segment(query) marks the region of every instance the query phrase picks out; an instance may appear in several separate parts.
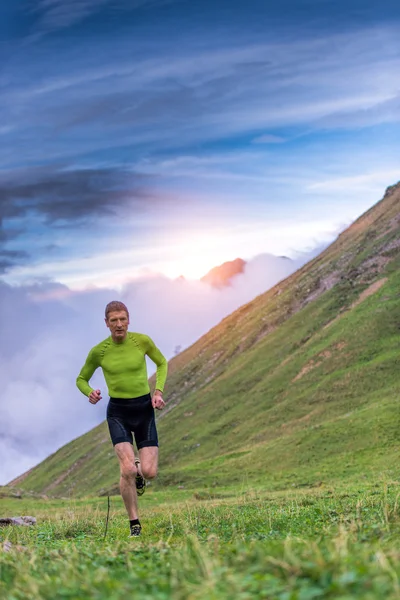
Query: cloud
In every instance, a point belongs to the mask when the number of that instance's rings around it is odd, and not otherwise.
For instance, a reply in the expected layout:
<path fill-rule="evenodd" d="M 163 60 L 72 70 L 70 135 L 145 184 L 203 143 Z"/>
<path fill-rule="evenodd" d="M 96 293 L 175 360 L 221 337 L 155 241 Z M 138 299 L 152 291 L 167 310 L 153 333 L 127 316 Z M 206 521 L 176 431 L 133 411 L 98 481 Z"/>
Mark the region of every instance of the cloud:
<path fill-rule="evenodd" d="M 252 140 L 252 143 L 257 144 L 278 144 L 282 143 L 286 141 L 283 137 L 271 134 L 264 134 Z"/>
<path fill-rule="evenodd" d="M 148 206 L 149 201 L 153 204 L 157 202 L 155 195 L 150 191 L 149 178 L 126 170 L 109 168 L 86 169 L 60 168 L 49 166 L 0 173 L 0 272 L 4 272 L 12 266 L 18 264 L 26 264 L 32 255 L 23 248 L 24 238 L 28 232 L 38 231 L 51 238 L 57 228 L 68 228 L 74 232 L 90 223 L 92 228 L 104 217 L 111 219 L 120 217 L 124 206 L 135 206 L 136 213 L 142 213 Z M 10 247 L 10 242 L 19 240 L 20 247 L 16 248 Z M 45 247 L 49 248 L 48 238 Z"/>
<path fill-rule="evenodd" d="M 374 103 L 370 106 L 361 107 L 357 107 L 353 110 L 345 110 L 341 112 L 334 112 L 321 118 L 318 122 L 318 126 L 322 128 L 329 128 L 331 129 L 353 127 L 367 127 L 371 125 L 375 125 L 400 122 L 400 94 L 393 94 L 391 97 Z"/>
<path fill-rule="evenodd" d="M 172 280 L 158 276 L 127 284 L 121 293 L 111 289 L 94 289 L 76 293 L 57 283 L 44 283 L 33 286 L 15 287 L 0 283 L 0 328 L 2 332 L 0 344 L 0 376 L 2 383 L 2 401 L 0 405 L 0 484 L 4 484 L 43 459 L 59 447 L 98 424 L 104 419 L 106 400 L 95 406 L 90 405 L 75 387 L 75 379 L 91 347 L 108 335 L 103 320 L 104 305 L 112 299 L 121 299 L 129 306 L 131 314 L 131 330 L 144 332 L 151 336 L 166 356 L 171 359 L 177 346 L 187 347 L 239 306 L 263 292 L 299 267 L 311 254 L 293 261 L 269 255 L 263 255 L 249 261 L 244 272 L 233 279 L 231 287 L 217 290 L 200 281 Z M 97 371 L 91 384 L 107 392 L 101 373 Z"/>
<path fill-rule="evenodd" d="M 346 177 L 337 177 L 312 183 L 307 187 L 311 191 L 347 192 L 351 191 L 354 192 L 374 189 L 379 190 L 383 190 L 387 182 L 395 181 L 399 178 L 400 168 L 387 170 L 383 169 L 379 171 L 375 171 L 364 173 L 361 175 L 354 175 Z"/>
<path fill-rule="evenodd" d="M 40 213 L 50 225 L 60 221 L 75 222 L 89 216 L 114 214 L 119 204 L 135 199 L 139 203 L 143 203 L 148 195 L 144 190 L 142 177 L 131 172 L 113 169 L 58 169 L 54 167 L 44 167 L 35 169 L 4 173 L 0 175 L 0 218 L 23 217 L 32 212 Z"/>
<path fill-rule="evenodd" d="M 43 33 L 70 27 L 102 11 L 106 8 L 119 12 L 123 9 L 128 10 L 132 10 L 144 7 L 152 7 L 171 2 L 175 0 L 67 0 L 36 0 L 36 5 L 32 12 L 40 16 L 35 24 L 37 33 Z"/>
<path fill-rule="evenodd" d="M 109 148 L 132 146 L 135 157 L 139 149 L 157 151 L 250 133 L 257 142 L 270 144 L 277 140 L 261 132 L 278 127 L 305 127 L 307 131 L 341 127 L 351 129 L 360 125 L 398 121 L 397 78 L 400 62 L 398 46 L 399 28 L 395 22 L 392 26 L 377 26 L 344 33 L 331 32 L 311 38 L 296 36 L 291 40 L 274 38 L 267 44 L 238 37 L 234 44 L 231 37 L 220 36 L 219 43 L 207 44 L 196 35 L 183 34 L 182 42 L 185 52 L 177 52 L 176 44 L 162 36 L 146 47 L 132 36 L 104 40 L 101 45 L 80 43 L 80 49 L 62 49 L 56 67 L 39 52 L 36 62 L 24 59 L 23 66 L 16 57 L 13 68 L 22 72 L 17 80 L 13 71 L 5 74 L 12 80 L 0 99 L 2 114 L 11 128 L 1 156 L 3 164 L 18 160 L 22 151 L 29 160 L 44 160 L 47 155 L 62 158 Z M 41 142 L 39 149 L 35 143 L 39 134 Z M 60 134 L 55 141 L 54 130 Z M 40 68 L 41 77 L 35 76 Z"/>
<path fill-rule="evenodd" d="M 35 8 L 35 12 L 41 14 L 36 27 L 40 30 L 50 30 L 67 27 L 75 23 L 80 21 L 89 15 L 97 12 L 109 2 L 109 0 L 68 0 L 68 3 L 61 0 L 38 0 Z"/>
<path fill-rule="evenodd" d="M 0 273 L 4 273 L 17 264 L 20 264 L 28 261 L 29 257 L 29 253 L 19 250 L 8 250 L 0 248 Z"/>

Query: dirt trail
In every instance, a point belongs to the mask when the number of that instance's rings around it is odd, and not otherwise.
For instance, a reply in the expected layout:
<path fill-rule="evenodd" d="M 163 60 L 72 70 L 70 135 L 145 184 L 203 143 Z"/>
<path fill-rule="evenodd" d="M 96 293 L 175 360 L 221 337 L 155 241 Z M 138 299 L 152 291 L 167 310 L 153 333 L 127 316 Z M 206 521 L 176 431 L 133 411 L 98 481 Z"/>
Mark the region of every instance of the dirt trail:
<path fill-rule="evenodd" d="M 386 282 L 388 278 L 386 277 L 385 277 L 379 280 L 378 280 L 373 283 L 361 293 L 358 299 L 354 302 L 353 303 L 350 308 L 355 308 L 353 307 L 357 306 L 368 297 L 370 296 L 379 290 Z"/>
<path fill-rule="evenodd" d="M 361 293 L 357 300 L 350 305 L 349 309 L 345 311 L 337 316 L 332 320 L 325 325 L 324 328 L 325 329 L 329 327 L 343 316 L 350 310 L 362 303 L 365 299 L 378 291 L 386 282 L 388 278 L 384 276 L 384 278 L 378 280 L 373 283 Z"/>

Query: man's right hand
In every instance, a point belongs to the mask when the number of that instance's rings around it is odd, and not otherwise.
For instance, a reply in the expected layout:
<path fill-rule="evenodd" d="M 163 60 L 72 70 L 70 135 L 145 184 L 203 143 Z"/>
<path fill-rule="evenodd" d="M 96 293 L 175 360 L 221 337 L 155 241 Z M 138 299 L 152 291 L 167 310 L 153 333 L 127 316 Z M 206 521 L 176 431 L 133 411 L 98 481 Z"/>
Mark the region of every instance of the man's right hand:
<path fill-rule="evenodd" d="M 90 403 L 95 404 L 102 399 L 101 392 L 98 388 L 97 390 L 92 390 L 88 397 Z"/>

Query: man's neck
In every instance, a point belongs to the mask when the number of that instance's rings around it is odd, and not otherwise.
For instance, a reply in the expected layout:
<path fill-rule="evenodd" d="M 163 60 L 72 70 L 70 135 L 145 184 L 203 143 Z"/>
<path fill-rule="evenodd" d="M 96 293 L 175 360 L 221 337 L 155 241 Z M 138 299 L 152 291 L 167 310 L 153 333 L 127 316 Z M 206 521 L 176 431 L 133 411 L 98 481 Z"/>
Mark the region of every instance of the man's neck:
<path fill-rule="evenodd" d="M 111 336 L 114 343 L 119 344 L 121 344 L 125 342 L 127 335 L 127 333 L 125 336 L 121 338 L 122 337 L 113 338 L 115 337 Z"/>

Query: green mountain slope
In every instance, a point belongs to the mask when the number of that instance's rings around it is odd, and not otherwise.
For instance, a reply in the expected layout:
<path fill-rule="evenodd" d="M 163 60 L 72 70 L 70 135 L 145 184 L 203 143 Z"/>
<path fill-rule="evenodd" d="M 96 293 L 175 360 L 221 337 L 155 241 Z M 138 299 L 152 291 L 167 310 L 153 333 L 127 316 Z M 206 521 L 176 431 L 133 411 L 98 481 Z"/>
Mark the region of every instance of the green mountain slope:
<path fill-rule="evenodd" d="M 263 484 L 273 488 L 302 485 L 317 485 L 341 478 L 396 476 L 400 441 L 399 395 L 400 387 L 400 183 L 387 189 L 383 199 L 355 222 L 326 250 L 296 273 L 230 315 L 188 349 L 171 360 L 167 392 L 168 406 L 158 421 L 161 450 L 160 473 L 157 485 L 232 485 Z M 117 490 L 118 470 L 105 423 L 71 442 L 13 483 L 17 487 L 52 495 L 100 494 Z"/>

